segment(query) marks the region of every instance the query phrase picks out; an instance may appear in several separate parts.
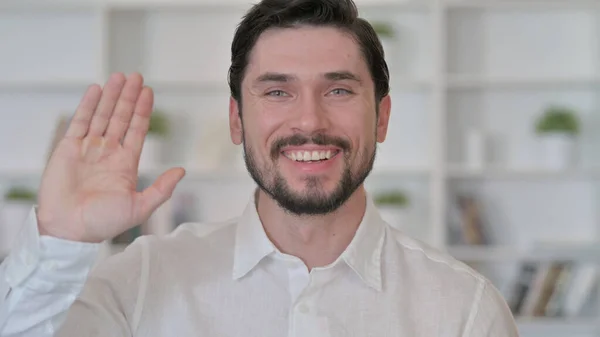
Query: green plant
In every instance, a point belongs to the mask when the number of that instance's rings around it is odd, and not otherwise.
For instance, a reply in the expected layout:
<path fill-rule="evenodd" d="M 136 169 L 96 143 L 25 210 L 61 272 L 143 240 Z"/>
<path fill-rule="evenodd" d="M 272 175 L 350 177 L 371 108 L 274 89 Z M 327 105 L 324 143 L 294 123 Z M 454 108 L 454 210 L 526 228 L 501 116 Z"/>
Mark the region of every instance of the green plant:
<path fill-rule="evenodd" d="M 162 111 L 153 111 L 150 117 L 150 122 L 148 132 L 150 134 L 157 135 L 162 137 L 166 137 L 169 133 L 169 121 L 166 115 Z"/>
<path fill-rule="evenodd" d="M 24 187 L 11 187 L 5 194 L 5 200 L 18 201 L 35 201 L 37 197 L 36 193 L 32 190 Z"/>
<path fill-rule="evenodd" d="M 549 106 L 538 120 L 536 126 L 536 130 L 538 134 L 553 133 L 563 133 L 573 135 L 577 135 L 580 130 L 580 123 L 576 113 L 573 109 L 562 106 Z"/>
<path fill-rule="evenodd" d="M 376 204 L 384 206 L 390 206 L 403 207 L 409 205 L 409 199 L 405 192 L 399 191 L 391 191 L 389 192 L 382 193 L 376 196 L 375 201 Z"/>
<path fill-rule="evenodd" d="M 380 38 L 387 37 L 393 37 L 395 34 L 393 26 L 390 23 L 386 22 L 373 22 L 371 24 L 377 34 Z"/>

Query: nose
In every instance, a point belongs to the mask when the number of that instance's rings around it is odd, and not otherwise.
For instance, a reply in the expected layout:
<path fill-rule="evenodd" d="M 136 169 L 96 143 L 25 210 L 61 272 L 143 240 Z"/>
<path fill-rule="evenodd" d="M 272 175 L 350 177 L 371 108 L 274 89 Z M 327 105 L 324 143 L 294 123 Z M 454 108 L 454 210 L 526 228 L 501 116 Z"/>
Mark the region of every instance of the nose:
<path fill-rule="evenodd" d="M 296 113 L 291 125 L 295 132 L 307 134 L 311 134 L 326 131 L 331 126 L 330 117 L 326 108 L 317 95 L 313 94 L 304 94 L 297 101 Z"/>

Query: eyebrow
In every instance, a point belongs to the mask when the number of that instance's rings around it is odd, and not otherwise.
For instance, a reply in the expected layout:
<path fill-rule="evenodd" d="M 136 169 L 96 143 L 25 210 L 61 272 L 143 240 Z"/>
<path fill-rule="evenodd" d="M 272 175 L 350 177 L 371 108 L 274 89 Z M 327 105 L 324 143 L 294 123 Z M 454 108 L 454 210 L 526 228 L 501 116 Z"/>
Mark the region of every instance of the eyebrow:
<path fill-rule="evenodd" d="M 270 72 L 263 74 L 257 78 L 255 82 L 259 83 L 262 82 L 288 82 L 296 78 L 297 77 L 288 74 L 278 73 L 273 73 Z"/>
<path fill-rule="evenodd" d="M 293 75 L 289 74 L 268 72 L 259 76 L 255 81 L 255 83 L 272 82 L 289 82 L 297 79 L 297 77 Z M 324 77 L 328 80 L 333 81 L 337 81 L 348 80 L 355 81 L 360 83 L 362 82 L 359 76 L 348 71 L 336 71 L 334 72 L 329 72 L 324 74 Z"/>
<path fill-rule="evenodd" d="M 325 78 L 332 81 L 337 81 L 348 80 L 355 81 L 360 83 L 362 82 L 359 76 L 347 71 L 340 71 L 336 72 L 330 72 L 325 74 Z"/>

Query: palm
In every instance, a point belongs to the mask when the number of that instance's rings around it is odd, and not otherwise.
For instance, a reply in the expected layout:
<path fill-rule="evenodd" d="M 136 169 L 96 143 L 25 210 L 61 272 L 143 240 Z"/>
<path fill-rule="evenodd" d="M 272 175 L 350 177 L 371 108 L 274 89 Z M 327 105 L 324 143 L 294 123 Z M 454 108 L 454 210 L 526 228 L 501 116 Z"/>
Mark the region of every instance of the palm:
<path fill-rule="evenodd" d="M 88 90 L 65 136 L 57 146 L 47 166 L 40 188 L 38 217 L 43 234 L 81 241 L 99 242 L 113 237 L 147 219 L 154 210 L 168 198 L 183 175 L 183 169 L 173 169 L 166 172 L 150 187 L 141 192 L 137 192 L 137 166 L 144 138 L 147 131 L 153 101 L 151 89 L 142 88 L 142 77 L 134 73 L 126 82 L 115 75 L 100 94 L 98 88 L 93 87 Z"/>

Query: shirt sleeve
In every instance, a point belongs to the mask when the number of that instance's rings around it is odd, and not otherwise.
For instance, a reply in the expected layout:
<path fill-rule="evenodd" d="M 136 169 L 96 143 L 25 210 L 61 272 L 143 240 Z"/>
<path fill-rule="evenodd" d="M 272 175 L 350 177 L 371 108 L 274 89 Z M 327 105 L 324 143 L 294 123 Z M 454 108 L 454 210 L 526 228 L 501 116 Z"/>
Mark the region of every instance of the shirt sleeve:
<path fill-rule="evenodd" d="M 482 284 L 473 306 L 472 319 L 469 324 L 465 336 L 474 337 L 519 337 L 517 326 L 509 307 L 500 292 L 486 279 Z"/>
<path fill-rule="evenodd" d="M 81 290 L 89 272 L 93 266 L 97 257 L 99 244 L 83 243 L 65 240 L 39 235 L 36 212 L 36 207 L 32 207 L 25 222 L 19 232 L 10 254 L 0 266 L 0 336 L 41 337 L 52 336 L 57 327 L 61 325 L 67 311 Z"/>
<path fill-rule="evenodd" d="M 57 337 L 92 336 L 130 337 L 134 335 L 141 317 L 148 282 L 149 264 L 149 258 L 146 237 L 139 237 L 121 253 L 113 255 L 99 263 L 90 273 L 84 286 L 79 295 L 73 303 L 62 324 L 53 336 Z"/>

